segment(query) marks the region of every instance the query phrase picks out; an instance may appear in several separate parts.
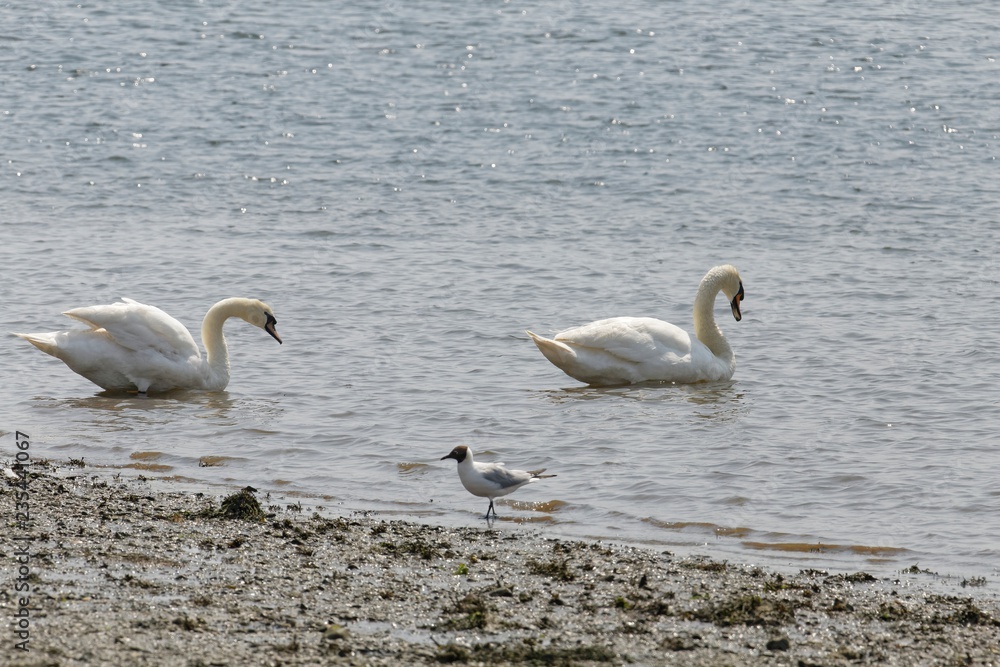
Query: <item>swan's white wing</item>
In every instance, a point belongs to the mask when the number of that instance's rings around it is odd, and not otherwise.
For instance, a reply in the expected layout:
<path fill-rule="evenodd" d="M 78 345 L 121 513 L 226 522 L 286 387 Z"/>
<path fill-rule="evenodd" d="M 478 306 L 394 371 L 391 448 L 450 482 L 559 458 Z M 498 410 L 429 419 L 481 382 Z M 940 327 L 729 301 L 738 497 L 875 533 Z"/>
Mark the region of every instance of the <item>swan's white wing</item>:
<path fill-rule="evenodd" d="M 169 358 L 184 360 L 194 357 L 200 359 L 201 355 L 198 347 L 190 333 L 181 323 L 158 308 L 126 298 L 122 302 L 73 309 L 63 314 L 88 324 L 95 329 L 104 329 L 115 342 L 128 349 L 138 352 L 153 350 Z"/>
<path fill-rule="evenodd" d="M 679 359 L 691 354 L 691 335 L 675 325 L 653 318 L 618 317 L 597 321 L 561 332 L 554 336 L 555 340 L 572 346 L 599 350 L 629 362 L 640 364 L 655 361 L 662 361 L 667 358 Z"/>

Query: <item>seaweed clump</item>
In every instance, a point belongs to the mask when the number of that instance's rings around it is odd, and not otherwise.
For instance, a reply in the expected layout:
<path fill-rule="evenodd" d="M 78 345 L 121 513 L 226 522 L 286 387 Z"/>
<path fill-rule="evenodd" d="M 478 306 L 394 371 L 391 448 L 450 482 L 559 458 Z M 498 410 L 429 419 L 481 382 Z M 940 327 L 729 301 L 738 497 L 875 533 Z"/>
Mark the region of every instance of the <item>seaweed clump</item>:
<path fill-rule="evenodd" d="M 247 486 L 238 492 L 224 498 L 216 515 L 220 518 L 258 522 L 262 522 L 266 519 L 266 515 L 263 511 L 259 502 L 254 495 L 257 491 L 253 487 Z"/>
<path fill-rule="evenodd" d="M 684 616 L 697 620 L 709 622 L 722 627 L 743 625 L 750 626 L 778 626 L 791 622 L 794 618 L 794 611 L 791 605 L 783 600 L 772 600 L 764 599 L 757 595 L 741 595 L 689 613 Z"/>

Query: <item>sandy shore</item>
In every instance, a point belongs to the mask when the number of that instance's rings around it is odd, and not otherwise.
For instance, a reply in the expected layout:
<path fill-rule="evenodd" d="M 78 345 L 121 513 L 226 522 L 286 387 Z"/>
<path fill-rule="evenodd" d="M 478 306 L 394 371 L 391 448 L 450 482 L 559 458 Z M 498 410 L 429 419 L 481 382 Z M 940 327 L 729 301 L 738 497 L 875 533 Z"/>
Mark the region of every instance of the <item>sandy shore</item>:
<path fill-rule="evenodd" d="M 792 575 L 701 558 L 606 544 L 551 539 L 532 531 L 443 528 L 363 516 L 322 516 L 273 507 L 262 497 L 264 517 L 253 520 L 227 519 L 224 512 L 255 507 L 254 496 L 215 496 L 178 491 L 166 483 L 111 477 L 77 468 L 33 465 L 26 489 L 8 472 L 0 486 L 5 552 L 2 568 L 4 628 L 0 656 L 10 665 L 359 665 L 462 664 L 837 665 L 1000 664 L 1000 606 L 990 595 L 947 595 L 913 578 L 877 579 L 864 573 L 844 575 L 811 570 Z"/>

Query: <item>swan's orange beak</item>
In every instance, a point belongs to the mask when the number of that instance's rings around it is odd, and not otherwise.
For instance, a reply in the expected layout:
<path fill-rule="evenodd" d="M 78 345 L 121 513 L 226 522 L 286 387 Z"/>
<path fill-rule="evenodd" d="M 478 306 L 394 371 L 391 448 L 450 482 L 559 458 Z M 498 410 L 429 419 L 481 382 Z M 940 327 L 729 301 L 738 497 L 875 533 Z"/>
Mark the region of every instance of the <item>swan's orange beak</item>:
<path fill-rule="evenodd" d="M 737 293 L 731 301 L 731 307 L 733 315 L 736 321 L 741 321 L 742 318 L 740 302 L 744 297 L 744 290 L 741 282 Z"/>
<path fill-rule="evenodd" d="M 276 320 L 273 316 L 268 313 L 267 316 L 267 320 L 264 327 L 265 331 L 281 344 L 283 343 L 275 328 L 276 324 Z"/>

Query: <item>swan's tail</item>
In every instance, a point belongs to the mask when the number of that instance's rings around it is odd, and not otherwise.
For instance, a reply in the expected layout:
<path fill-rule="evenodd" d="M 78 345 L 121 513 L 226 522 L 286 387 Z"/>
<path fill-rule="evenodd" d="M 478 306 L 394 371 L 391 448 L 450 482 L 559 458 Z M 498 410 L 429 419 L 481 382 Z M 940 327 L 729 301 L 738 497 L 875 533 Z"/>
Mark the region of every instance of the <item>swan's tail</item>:
<path fill-rule="evenodd" d="M 526 331 L 543 355 L 552 363 L 558 367 L 563 368 L 568 364 L 572 364 L 576 359 L 576 354 L 574 350 L 567 345 L 558 341 L 540 336 L 530 331 Z"/>
<path fill-rule="evenodd" d="M 13 335 L 17 336 L 29 342 L 42 351 L 53 356 L 57 356 L 58 344 L 56 339 L 57 333 L 18 333 L 14 332 Z"/>

